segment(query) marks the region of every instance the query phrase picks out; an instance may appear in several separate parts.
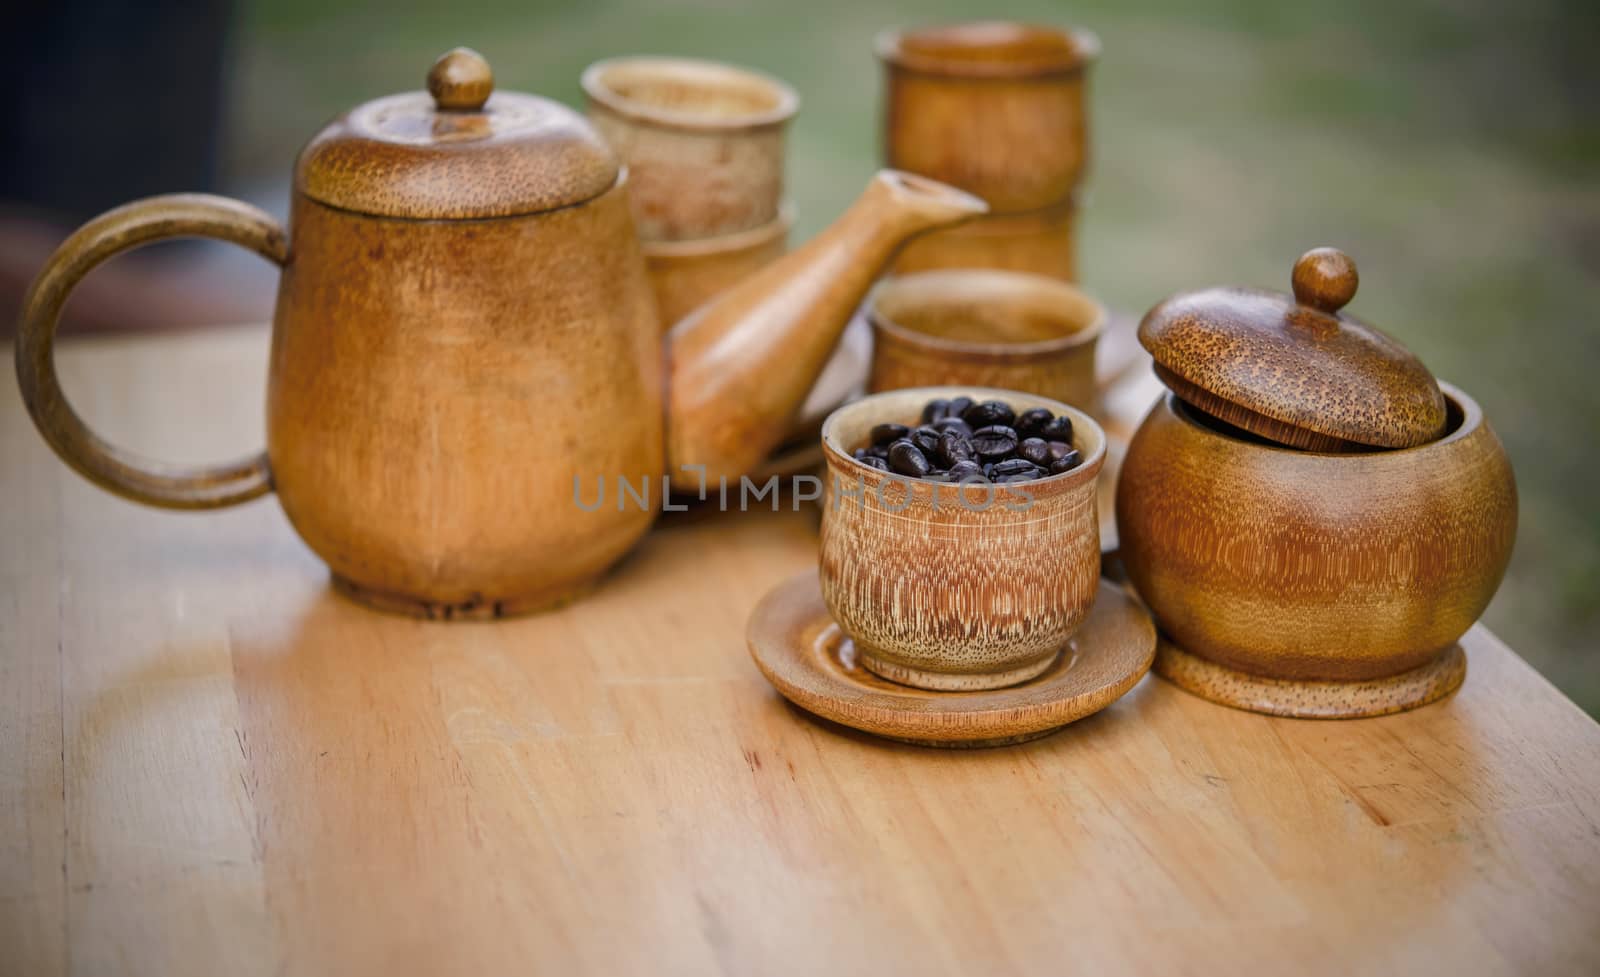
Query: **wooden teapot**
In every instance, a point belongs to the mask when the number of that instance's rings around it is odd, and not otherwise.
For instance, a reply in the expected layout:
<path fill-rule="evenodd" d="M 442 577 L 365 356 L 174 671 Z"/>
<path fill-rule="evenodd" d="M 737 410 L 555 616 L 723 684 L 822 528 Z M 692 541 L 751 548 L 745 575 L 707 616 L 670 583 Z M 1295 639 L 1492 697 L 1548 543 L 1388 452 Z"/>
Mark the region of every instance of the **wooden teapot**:
<path fill-rule="evenodd" d="M 371 604 L 434 617 L 493 616 L 551 606 L 582 592 L 646 531 L 663 501 L 668 475 L 687 488 L 749 471 L 777 446 L 865 291 L 901 242 L 921 231 L 961 222 L 986 211 L 981 200 L 933 181 L 885 170 L 833 227 L 682 321 L 663 343 L 627 203 L 627 172 L 582 117 L 550 99 L 494 90 L 491 70 L 481 55 L 457 48 L 432 66 L 426 91 L 398 94 L 357 106 L 318 133 L 298 156 L 288 231 L 255 207 L 209 195 L 169 195 L 133 202 L 90 221 L 64 242 L 37 277 L 25 302 L 16 352 L 21 391 L 41 434 L 67 463 L 96 484 L 134 501 L 174 509 L 222 508 L 274 491 L 299 535 L 330 567 L 337 587 Z M 269 366 L 266 451 L 235 462 L 201 469 L 174 468 L 135 457 L 97 438 L 64 400 L 51 351 L 60 311 L 75 283 L 106 258 L 153 241 L 179 236 L 207 236 L 243 245 L 282 266 Z M 618 489 L 593 508 L 578 504 L 581 484 Z"/>

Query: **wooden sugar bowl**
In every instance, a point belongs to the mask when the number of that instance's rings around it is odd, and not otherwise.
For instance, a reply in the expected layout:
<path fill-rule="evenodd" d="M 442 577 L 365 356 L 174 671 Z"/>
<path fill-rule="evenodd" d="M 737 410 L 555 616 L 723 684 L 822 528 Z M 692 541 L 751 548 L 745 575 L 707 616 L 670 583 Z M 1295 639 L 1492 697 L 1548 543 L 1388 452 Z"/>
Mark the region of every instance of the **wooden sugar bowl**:
<path fill-rule="evenodd" d="M 440 618 L 489 617 L 552 606 L 585 591 L 649 529 L 671 479 L 691 489 L 754 470 L 784 438 L 862 297 L 901 243 L 917 233 L 984 214 L 984 202 L 933 180 L 885 171 L 833 226 L 702 306 L 662 338 L 628 201 L 628 173 L 583 117 L 546 98 L 495 89 L 483 57 L 457 48 L 432 66 L 427 88 L 366 102 L 330 123 L 301 151 L 288 228 L 242 202 L 196 194 L 148 198 L 110 211 L 77 230 L 46 263 L 25 300 L 16 350 L 20 391 L 39 430 L 64 461 L 96 484 L 134 501 L 170 509 L 219 509 L 275 491 L 291 523 L 346 593 L 379 607 Z M 103 441 L 72 411 L 54 371 L 52 342 L 62 307 L 76 282 L 106 258 L 157 239 L 204 235 L 248 247 L 282 267 L 268 373 L 266 450 L 232 463 L 189 470 L 147 462 Z"/>
<path fill-rule="evenodd" d="M 1280 715 L 1329 718 L 1378 715 L 1416 707 L 1446 695 L 1462 682 L 1466 663 L 1456 643 L 1484 611 L 1505 573 L 1516 533 L 1517 497 L 1510 461 L 1476 402 L 1453 386 L 1439 384 L 1415 357 L 1385 334 L 1339 311 L 1357 290 L 1356 267 L 1340 252 L 1318 248 L 1294 266 L 1294 297 L 1252 290 L 1214 289 L 1174 296 L 1148 312 L 1138 334 L 1171 392 L 1151 411 L 1129 445 L 1115 501 L 1122 563 L 1165 635 L 1156 670 L 1190 691 L 1231 706 Z"/>

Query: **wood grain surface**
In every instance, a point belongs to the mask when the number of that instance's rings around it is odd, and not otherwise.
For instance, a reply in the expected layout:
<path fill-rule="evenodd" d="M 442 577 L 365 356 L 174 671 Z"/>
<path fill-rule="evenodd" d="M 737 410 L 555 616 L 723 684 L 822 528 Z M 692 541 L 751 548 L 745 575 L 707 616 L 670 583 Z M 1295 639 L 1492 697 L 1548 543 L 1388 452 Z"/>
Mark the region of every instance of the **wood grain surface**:
<path fill-rule="evenodd" d="M 1416 447 L 1441 437 L 1447 422 L 1447 407 L 1436 378 L 1413 352 L 1390 336 L 1341 309 L 1355 295 L 1359 278 L 1353 259 L 1333 248 L 1316 248 L 1299 256 L 1290 273 L 1295 297 L 1264 289 L 1217 287 L 1175 294 L 1151 307 L 1139 325 L 1139 341 L 1152 355 L 1164 382 L 1188 402 L 1229 423 L 1278 443 L 1323 452 L 1351 451 L 1351 444 L 1391 448 Z"/>
<path fill-rule="evenodd" d="M 754 229 L 712 238 L 687 241 L 642 241 L 641 246 L 663 330 L 668 330 L 688 314 L 787 253 L 789 234 L 795 218 L 794 209 L 786 206 L 774 220 Z"/>
<path fill-rule="evenodd" d="M 37 437 L 8 374 L 0 388 L 0 836 L 0 974 L 591 974 L 1452 973 L 1596 973 L 1600 956 L 1600 729 L 1480 626 L 1464 639 L 1471 675 L 1455 697 L 1406 715 L 1340 723 L 1281 720 L 1215 706 L 1151 676 L 1107 710 L 1045 740 L 1006 749 L 951 752 L 887 743 L 808 719 L 767 686 L 744 650 L 745 617 L 767 588 L 815 563 L 814 514 L 761 512 L 658 529 L 588 599 L 555 614 L 495 623 L 445 624 L 380 615 L 343 600 L 270 500 L 209 514 L 163 513 L 116 500 L 65 469 Z M 63 383 L 90 422 L 131 448 L 183 462 L 260 442 L 266 332 L 240 329 L 192 337 L 61 344 Z"/>
<path fill-rule="evenodd" d="M 314 134 L 295 160 L 294 191 L 329 207 L 358 214 L 414 220 L 472 220 L 531 215 L 579 205 L 611 190 L 621 180 L 619 160 L 587 121 L 567 106 L 539 96 L 495 87 L 493 69 L 477 52 L 457 47 L 438 58 L 426 74 L 427 91 L 404 91 L 363 102 L 338 116 Z"/>
<path fill-rule="evenodd" d="M 1031 274 L 968 267 L 893 276 L 876 287 L 864 307 L 875 337 L 868 389 L 874 391 L 933 385 L 967 385 L 1019 390 L 1061 401 L 1096 415 L 1098 411 L 1096 364 L 1099 341 L 1109 323 L 1109 313 L 1095 297 L 1069 284 Z"/>
<path fill-rule="evenodd" d="M 1097 480 L 1107 456 L 1105 434 L 1088 414 L 1057 401 L 1027 393 L 969 386 L 925 386 L 874 393 L 833 412 L 820 430 L 826 462 L 818 560 L 821 595 L 843 631 L 854 639 L 862 666 L 880 676 L 924 689 L 973 691 L 1016 685 L 1044 672 L 1086 617 L 1099 589 L 1101 551 L 1097 513 Z M 929 401 L 960 397 L 975 403 L 1002 401 L 1019 413 L 1038 407 L 1071 419 L 1071 445 L 1082 461 L 1062 474 L 1012 483 L 939 483 L 874 469 L 854 459 L 853 452 L 870 444 L 872 429 L 883 422 L 915 426 Z"/>
<path fill-rule="evenodd" d="M 882 119 L 885 164 L 958 186 L 985 199 L 996 214 L 1034 211 L 1068 200 L 1087 176 L 1089 153 L 1089 125 L 1086 105 L 1087 77 L 1100 51 L 1099 40 L 1089 31 L 994 21 L 978 21 L 880 33 L 874 46 L 886 72 Z"/>
<path fill-rule="evenodd" d="M 910 241 L 897 255 L 891 268 L 899 275 L 931 270 L 981 268 L 1038 274 L 1069 282 L 1077 282 L 1077 229 L 1080 207 L 1077 195 L 1048 207 L 1019 213 L 990 214 L 955 228 L 934 231 Z"/>
<path fill-rule="evenodd" d="M 807 568 L 766 593 L 751 614 L 746 636 L 751 656 L 768 680 L 788 699 L 809 712 L 845 726 L 898 740 L 948 748 L 973 748 L 1014 744 L 1046 735 L 1106 707 L 1137 684 L 1152 665 L 1158 640 L 1150 614 L 1117 583 L 1102 578 L 1091 613 L 1040 675 L 1019 684 L 973 692 L 928 691 L 881 677 L 866 667 L 859 648 L 831 617 L 822 595 L 817 573 Z"/>
<path fill-rule="evenodd" d="M 1285 449 L 1239 434 L 1224 433 L 1170 394 L 1152 410 L 1128 446 L 1116 498 L 1120 553 L 1129 578 L 1162 627 L 1182 649 L 1251 675 L 1284 679 L 1364 681 L 1394 676 L 1435 659 L 1473 625 L 1487 608 L 1505 572 L 1516 536 L 1518 506 L 1514 477 L 1503 447 L 1475 400 L 1446 384 L 1458 423 L 1447 437 L 1416 448 L 1356 454 L 1323 454 Z M 1372 705 L 1351 688 L 1350 711 L 1359 715 Z"/>
<path fill-rule="evenodd" d="M 381 607 L 431 617 L 499 617 L 548 607 L 583 592 L 646 533 L 655 516 L 652 505 L 607 505 L 583 512 L 572 503 L 575 479 L 597 494 L 605 481 L 644 485 L 661 473 L 663 425 L 660 330 L 628 211 L 625 182 L 581 205 L 536 214 L 475 222 L 389 220 L 348 213 L 296 194 L 291 211 L 292 244 L 276 311 L 266 429 L 274 490 L 291 523 L 348 588 Z"/>
<path fill-rule="evenodd" d="M 701 59 L 644 56 L 612 58 L 589 65 L 581 77 L 590 122 L 630 170 L 630 203 L 642 242 L 692 241 L 731 236 L 777 222 L 784 199 L 786 130 L 801 106 L 797 93 L 784 81 L 757 71 Z"/>

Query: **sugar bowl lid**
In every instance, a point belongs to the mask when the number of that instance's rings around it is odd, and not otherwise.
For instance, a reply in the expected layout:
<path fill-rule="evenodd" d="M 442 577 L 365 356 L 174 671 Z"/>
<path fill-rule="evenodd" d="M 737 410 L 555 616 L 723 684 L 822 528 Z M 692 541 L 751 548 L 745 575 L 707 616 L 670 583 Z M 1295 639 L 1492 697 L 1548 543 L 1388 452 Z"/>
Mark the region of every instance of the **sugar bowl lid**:
<path fill-rule="evenodd" d="M 1339 310 L 1354 297 L 1359 280 L 1354 261 L 1337 249 L 1319 248 L 1301 255 L 1292 272 L 1293 297 L 1264 289 L 1216 288 L 1178 294 L 1151 308 L 1138 327 L 1139 342 L 1153 355 L 1157 374 L 1182 399 L 1241 428 L 1278 443 L 1320 451 L 1359 450 L 1363 447 L 1412 447 L 1438 438 L 1446 423 L 1445 401 L 1435 378 L 1415 355 L 1383 332 Z"/>
<path fill-rule="evenodd" d="M 531 214 L 574 205 L 599 196 L 615 184 L 621 169 L 617 159 L 585 119 L 559 103 L 532 95 L 494 90 L 492 69 L 480 54 L 458 47 L 437 59 L 427 77 L 427 90 L 397 94 L 367 102 L 338 117 L 312 139 L 298 157 L 295 174 L 295 187 L 310 198 L 333 207 L 367 215 L 411 219 L 471 219 Z"/>

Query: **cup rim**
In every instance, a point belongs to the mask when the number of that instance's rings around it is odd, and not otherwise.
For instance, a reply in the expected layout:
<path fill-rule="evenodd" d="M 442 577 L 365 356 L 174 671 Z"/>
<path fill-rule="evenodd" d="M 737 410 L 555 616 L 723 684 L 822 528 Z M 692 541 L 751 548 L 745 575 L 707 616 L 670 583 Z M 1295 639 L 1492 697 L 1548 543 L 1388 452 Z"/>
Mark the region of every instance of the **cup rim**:
<path fill-rule="evenodd" d="M 1027 401 L 1029 406 L 1044 406 L 1059 414 L 1065 413 L 1071 418 L 1075 432 L 1081 428 L 1092 432 L 1094 442 L 1089 452 L 1078 466 L 1068 471 L 1018 483 L 1024 487 L 1047 486 L 1052 492 L 1069 490 L 1097 478 L 1105 462 L 1108 440 L 1103 428 L 1092 416 L 1078 408 L 1041 395 L 1001 388 L 963 385 L 945 385 L 901 388 L 869 394 L 834 409 L 823 421 L 820 436 L 825 457 L 847 469 L 878 481 L 889 479 L 904 482 L 913 489 L 921 485 L 934 492 L 947 489 L 953 492 L 963 491 L 971 485 L 989 484 L 999 492 L 1011 487 L 1005 483 L 956 483 L 928 481 L 873 468 L 855 459 L 848 448 L 838 443 L 836 435 L 841 419 L 854 413 L 868 410 L 868 405 L 890 399 L 902 399 L 924 403 L 930 399 L 967 396 L 979 401 L 993 399 L 1015 404 L 1017 398 Z"/>
<path fill-rule="evenodd" d="M 675 240 L 641 241 L 641 248 L 647 259 L 687 259 L 713 256 L 754 249 L 788 235 L 792 228 L 796 215 L 793 203 L 785 200 L 774 219 L 755 227 L 716 236 Z"/>
<path fill-rule="evenodd" d="M 905 345 L 991 362 L 1006 362 L 1063 352 L 1097 341 L 1109 324 L 1109 312 L 1105 304 L 1074 284 L 1041 274 L 995 269 L 930 269 L 891 277 L 876 285 L 867 302 L 867 317 L 874 329 Z M 1095 314 L 1088 324 L 1064 336 L 1024 343 L 985 342 L 934 336 L 896 321 L 880 308 L 883 298 L 900 290 L 913 291 L 919 287 L 937 293 L 942 289 L 953 295 L 970 295 L 986 291 L 992 295 L 1017 296 L 1031 293 L 1059 299 L 1063 297 L 1088 302 Z"/>
<path fill-rule="evenodd" d="M 784 81 L 766 73 L 742 66 L 706 59 L 648 55 L 608 58 L 595 62 L 585 69 L 580 78 L 581 87 L 591 102 L 632 121 L 664 129 L 712 132 L 732 132 L 786 125 L 799 110 L 800 100 L 795 90 Z M 654 107 L 622 95 L 608 84 L 607 75 L 620 68 L 655 69 L 664 76 L 705 82 L 736 81 L 766 86 L 775 95 L 777 104 L 770 109 L 727 116 L 713 117 L 697 113 Z"/>
<path fill-rule="evenodd" d="M 1099 36 L 1087 29 L 1017 21 L 983 19 L 940 23 L 914 28 L 892 28 L 879 32 L 874 41 L 875 53 L 882 62 L 895 68 L 940 77 L 979 79 L 1009 79 L 1081 74 L 1098 60 L 1101 50 Z M 1002 31 L 1050 35 L 1067 40 L 1069 50 L 1057 56 L 1015 61 L 986 61 L 947 57 L 908 49 L 908 42 L 940 35 L 952 36 Z"/>
<path fill-rule="evenodd" d="M 1485 419 L 1480 405 L 1462 390 L 1440 379 L 1438 385 L 1447 402 L 1455 405 L 1461 413 L 1461 421 L 1450 433 L 1434 440 L 1404 448 L 1379 448 L 1357 452 L 1324 452 L 1297 448 L 1265 441 L 1247 441 L 1208 426 L 1189 412 L 1200 410 L 1182 399 L 1169 389 L 1158 403 L 1159 409 L 1167 410 L 1179 421 L 1204 433 L 1252 448 L 1288 455 L 1297 458 L 1326 458 L 1346 460 L 1373 460 L 1394 458 L 1441 448 L 1472 436 L 1484 425 Z"/>

